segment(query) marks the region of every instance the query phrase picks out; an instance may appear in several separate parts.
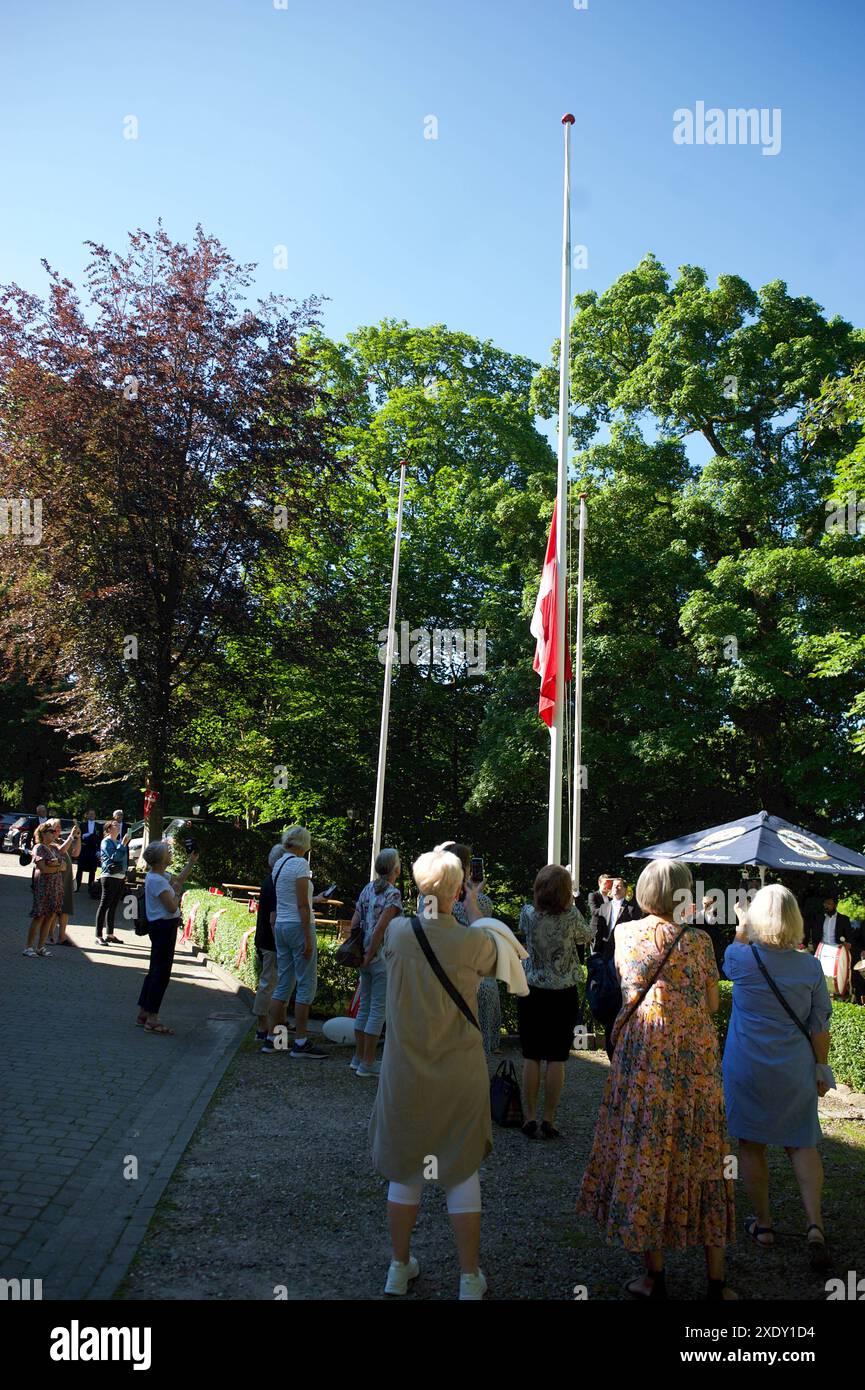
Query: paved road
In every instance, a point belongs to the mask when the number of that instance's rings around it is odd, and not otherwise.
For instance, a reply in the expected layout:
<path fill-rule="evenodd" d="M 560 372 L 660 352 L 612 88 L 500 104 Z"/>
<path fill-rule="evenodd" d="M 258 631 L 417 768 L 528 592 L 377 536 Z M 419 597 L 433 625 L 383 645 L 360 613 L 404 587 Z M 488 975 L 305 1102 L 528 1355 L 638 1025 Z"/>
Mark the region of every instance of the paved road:
<path fill-rule="evenodd" d="M 148 1226 L 153 1210 L 215 1088 L 252 1019 L 248 1008 L 234 990 L 184 947 L 179 949 L 161 1017 L 177 1030 L 174 1037 L 150 1035 L 135 1026 L 137 996 L 147 965 L 150 941 L 121 926 L 122 946 L 96 946 L 93 925 L 96 904 L 81 889 L 69 933 L 76 947 L 55 948 L 52 958 L 23 958 L 29 900 L 29 869 L 21 869 L 14 855 L 0 854 L 0 953 L 4 985 L 0 1032 L 3 1059 L 0 1134 L 0 1278 L 41 1279 L 43 1299 L 111 1297 Z"/>

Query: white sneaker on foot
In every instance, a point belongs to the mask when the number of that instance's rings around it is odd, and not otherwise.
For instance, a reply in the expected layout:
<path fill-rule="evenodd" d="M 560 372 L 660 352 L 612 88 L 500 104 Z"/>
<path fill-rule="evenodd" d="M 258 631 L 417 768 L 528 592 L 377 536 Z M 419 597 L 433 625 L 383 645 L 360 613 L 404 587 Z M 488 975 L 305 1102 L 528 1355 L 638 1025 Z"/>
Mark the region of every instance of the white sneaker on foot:
<path fill-rule="evenodd" d="M 410 1256 L 409 1260 L 406 1264 L 395 1260 L 390 1262 L 384 1293 L 392 1295 L 402 1295 L 406 1293 L 410 1282 L 417 1278 L 419 1274 L 419 1263 L 415 1257 Z"/>
<path fill-rule="evenodd" d="M 461 1274 L 460 1280 L 459 1301 L 480 1301 L 489 1287 L 482 1271 L 479 1268 L 477 1274 Z"/>
<path fill-rule="evenodd" d="M 353 1071 L 357 1071 L 357 1070 L 360 1065 L 360 1060 L 354 1055 L 350 1062 L 350 1067 Z"/>
<path fill-rule="evenodd" d="M 356 1069 L 356 1075 L 360 1077 L 376 1077 L 380 1075 L 381 1069 L 381 1063 L 376 1061 L 370 1064 L 359 1063 Z"/>

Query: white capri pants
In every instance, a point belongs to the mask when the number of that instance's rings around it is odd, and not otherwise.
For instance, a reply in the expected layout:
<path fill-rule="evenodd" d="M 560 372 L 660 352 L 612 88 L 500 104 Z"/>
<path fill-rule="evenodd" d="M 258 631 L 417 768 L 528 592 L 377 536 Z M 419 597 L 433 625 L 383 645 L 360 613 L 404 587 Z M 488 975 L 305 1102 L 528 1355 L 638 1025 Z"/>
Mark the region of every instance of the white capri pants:
<path fill-rule="evenodd" d="M 455 1186 L 445 1188 L 448 1214 L 480 1213 L 482 1209 L 481 1194 L 479 1174 L 476 1170 L 471 1176 Z M 390 1181 L 388 1192 L 388 1201 L 399 1205 L 416 1206 L 420 1203 L 425 1179 L 421 1178 L 410 1184 L 402 1184 Z"/>

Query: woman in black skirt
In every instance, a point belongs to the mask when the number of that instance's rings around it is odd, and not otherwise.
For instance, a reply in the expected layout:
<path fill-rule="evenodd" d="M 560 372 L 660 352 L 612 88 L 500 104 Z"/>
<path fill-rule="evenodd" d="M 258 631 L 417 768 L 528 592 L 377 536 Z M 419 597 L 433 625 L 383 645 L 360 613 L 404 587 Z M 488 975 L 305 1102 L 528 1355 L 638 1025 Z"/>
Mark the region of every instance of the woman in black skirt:
<path fill-rule="evenodd" d="M 535 1118 L 540 1087 L 541 1062 L 546 1062 L 543 1112 L 539 1135 L 546 1140 L 561 1137 L 555 1126 L 556 1113 L 564 1082 L 564 1065 L 570 1053 L 579 1012 L 578 980 L 579 976 L 578 947 L 591 939 L 592 929 L 575 906 L 571 874 L 559 865 L 546 865 L 535 879 L 533 904 L 523 906 L 518 927 L 529 953 L 525 965 L 530 994 L 517 1000 L 521 1046 L 524 1059 L 523 1078 L 524 1107 L 527 1118 L 521 1130 L 529 1138 L 535 1138 L 540 1128 Z"/>

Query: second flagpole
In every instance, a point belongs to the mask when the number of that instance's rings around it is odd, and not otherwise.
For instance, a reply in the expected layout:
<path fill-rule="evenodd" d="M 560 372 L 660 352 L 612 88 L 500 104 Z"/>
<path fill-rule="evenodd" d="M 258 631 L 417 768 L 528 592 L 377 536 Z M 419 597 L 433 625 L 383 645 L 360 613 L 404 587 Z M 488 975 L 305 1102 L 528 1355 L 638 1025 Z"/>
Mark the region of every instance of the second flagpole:
<path fill-rule="evenodd" d="M 388 631 L 383 690 L 379 750 L 374 815 L 370 879 L 375 877 L 375 862 L 381 847 L 384 793 L 389 721 L 390 694 L 395 646 L 395 628 L 404 499 L 406 474 L 406 461 L 400 463 L 400 484 L 392 572 Z"/>
<path fill-rule="evenodd" d="M 579 892 L 581 845 L 581 815 L 582 765 L 582 703 L 584 616 L 584 570 L 587 517 L 586 493 L 582 492 L 579 498 L 579 524 L 577 598 L 576 649 L 574 676 L 574 744 L 573 813 L 571 836 L 571 870 L 575 892 Z"/>
<path fill-rule="evenodd" d="M 564 689 L 566 634 L 567 575 L 566 570 L 568 437 L 569 425 L 570 247 L 570 131 L 575 118 L 567 113 L 562 119 L 564 130 L 564 172 L 559 407 L 557 483 L 556 590 L 556 680 L 554 716 L 550 729 L 550 773 L 548 823 L 548 863 L 561 864 L 561 840 L 564 719 Z"/>

